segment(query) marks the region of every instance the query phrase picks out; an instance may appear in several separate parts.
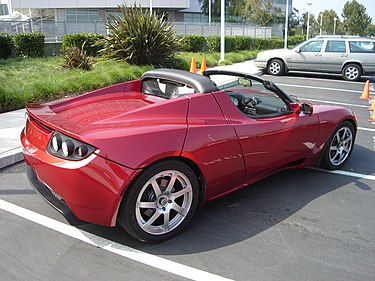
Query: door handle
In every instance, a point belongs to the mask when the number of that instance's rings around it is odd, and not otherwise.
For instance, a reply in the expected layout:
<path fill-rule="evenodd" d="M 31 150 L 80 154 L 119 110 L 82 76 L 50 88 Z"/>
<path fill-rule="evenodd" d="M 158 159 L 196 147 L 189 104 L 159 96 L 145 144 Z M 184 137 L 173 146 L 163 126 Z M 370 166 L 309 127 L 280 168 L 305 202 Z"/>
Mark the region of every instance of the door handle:
<path fill-rule="evenodd" d="M 347 57 L 347 54 L 341 54 L 341 57 Z"/>
<path fill-rule="evenodd" d="M 323 54 L 319 53 L 314 56 L 323 56 L 321 55 Z"/>

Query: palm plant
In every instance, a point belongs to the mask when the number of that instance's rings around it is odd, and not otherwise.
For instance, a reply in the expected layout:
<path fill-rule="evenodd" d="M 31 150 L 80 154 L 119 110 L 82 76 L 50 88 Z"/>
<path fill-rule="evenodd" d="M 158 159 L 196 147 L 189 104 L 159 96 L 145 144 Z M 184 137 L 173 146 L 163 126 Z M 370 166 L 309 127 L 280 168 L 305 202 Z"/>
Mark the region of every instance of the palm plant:
<path fill-rule="evenodd" d="M 110 57 L 118 58 L 137 65 L 162 65 L 178 51 L 179 47 L 179 38 L 173 30 L 173 24 L 167 21 L 166 14 L 157 15 L 148 11 L 143 11 L 141 7 L 134 6 L 128 7 L 124 5 L 119 5 L 120 15 L 112 15 L 106 23 L 109 34 L 107 37 L 99 41 L 98 44 L 102 44 L 103 48 L 100 52 Z"/>

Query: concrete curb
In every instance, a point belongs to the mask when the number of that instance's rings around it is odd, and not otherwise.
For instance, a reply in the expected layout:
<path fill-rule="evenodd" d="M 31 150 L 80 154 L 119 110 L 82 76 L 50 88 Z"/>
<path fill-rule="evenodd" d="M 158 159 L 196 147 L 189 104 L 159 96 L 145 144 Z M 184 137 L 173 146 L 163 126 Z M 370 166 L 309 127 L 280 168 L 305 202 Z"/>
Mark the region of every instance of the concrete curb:
<path fill-rule="evenodd" d="M 19 148 L 16 148 L 1 154 L 0 157 L 0 169 L 1 169 L 19 162 L 23 161 L 23 156 L 21 147 L 17 147 Z"/>

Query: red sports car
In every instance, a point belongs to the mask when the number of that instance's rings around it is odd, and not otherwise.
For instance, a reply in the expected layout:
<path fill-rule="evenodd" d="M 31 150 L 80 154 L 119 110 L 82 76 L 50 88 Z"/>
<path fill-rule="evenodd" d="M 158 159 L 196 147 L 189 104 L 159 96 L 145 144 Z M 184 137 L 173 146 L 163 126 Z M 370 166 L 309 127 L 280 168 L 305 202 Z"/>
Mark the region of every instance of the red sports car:
<path fill-rule="evenodd" d="M 153 242 L 164 240 L 176 235 L 188 224 L 199 205 L 250 184 L 280 170 L 319 165 L 328 169 L 339 169 L 347 160 L 353 149 L 357 125 L 356 117 L 352 111 L 338 106 L 316 105 L 301 102 L 287 95 L 273 83 L 247 74 L 216 70 L 211 70 L 199 75 L 180 70 L 156 69 L 144 73 L 141 79 L 119 84 L 91 92 L 75 98 L 27 107 L 28 116 L 26 126 L 21 135 L 25 161 L 28 166 L 28 177 L 39 193 L 68 218 L 108 226 L 115 226 L 117 222 L 131 235 L 142 241 Z"/>

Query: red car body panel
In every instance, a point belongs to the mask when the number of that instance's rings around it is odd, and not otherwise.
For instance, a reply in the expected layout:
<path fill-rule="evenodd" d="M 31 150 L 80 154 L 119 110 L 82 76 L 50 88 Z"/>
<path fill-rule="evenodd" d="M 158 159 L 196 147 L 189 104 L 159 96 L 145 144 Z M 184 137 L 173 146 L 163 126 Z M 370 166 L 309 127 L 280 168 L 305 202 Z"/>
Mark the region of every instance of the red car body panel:
<path fill-rule="evenodd" d="M 76 216 L 79 219 L 102 225 L 115 225 L 118 206 L 122 197 L 121 193 L 124 187 L 128 185 L 129 181 L 136 176 L 139 171 L 130 169 L 101 157 L 94 153 L 87 158 L 81 161 L 71 161 L 58 158 L 45 152 L 48 140 L 44 137 L 52 133 L 47 131 L 29 118 L 26 128 L 21 132 L 21 141 L 23 148 L 25 162 L 35 170 L 39 179 L 49 187 L 53 188 L 53 192 L 64 199 L 65 202 Z M 42 142 L 37 141 L 41 136 Z"/>
<path fill-rule="evenodd" d="M 187 159 L 196 166 L 205 182 L 205 194 L 203 200 L 208 201 L 247 185 L 279 170 L 317 164 L 325 143 L 337 125 L 344 120 L 349 120 L 356 125 L 355 118 L 350 110 L 334 106 L 314 106 L 314 114 L 290 113 L 275 117 L 258 119 L 247 117 L 236 108 L 226 92 L 222 91 L 188 95 L 168 100 L 155 96 L 146 95 L 141 92 L 141 81 L 136 80 L 101 89 L 72 99 L 46 104 L 27 106 L 29 115 L 27 125 L 21 135 L 25 161 L 33 168 L 39 180 L 49 187 L 57 197 L 62 198 L 78 219 L 98 224 L 112 226 L 116 224 L 117 213 L 123 197 L 127 189 L 137 175 L 146 167 L 160 160 L 172 157 Z M 78 161 L 65 160 L 47 153 L 47 146 L 55 130 L 95 147 L 95 152 L 85 159 Z"/>

